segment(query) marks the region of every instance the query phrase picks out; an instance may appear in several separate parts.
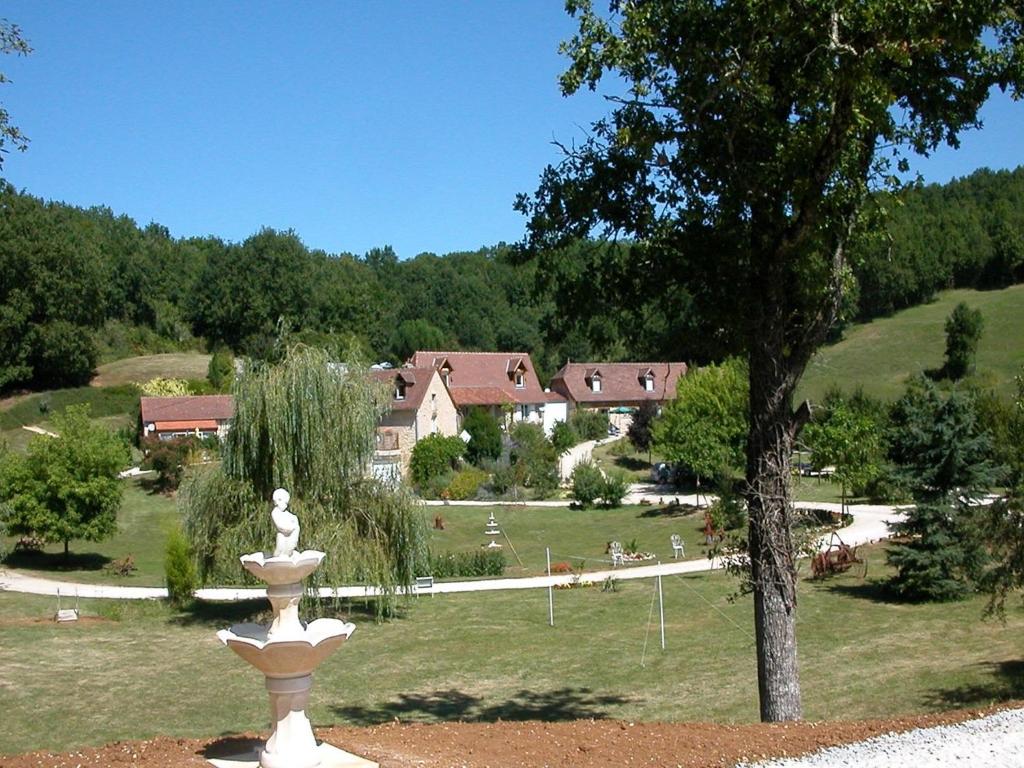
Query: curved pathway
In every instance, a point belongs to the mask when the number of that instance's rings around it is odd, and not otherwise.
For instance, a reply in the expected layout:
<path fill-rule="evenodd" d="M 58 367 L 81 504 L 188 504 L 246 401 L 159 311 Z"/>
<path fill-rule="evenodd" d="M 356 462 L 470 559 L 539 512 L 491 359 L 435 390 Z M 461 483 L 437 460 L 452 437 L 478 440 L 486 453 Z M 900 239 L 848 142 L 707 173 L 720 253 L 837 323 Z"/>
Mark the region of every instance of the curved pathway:
<path fill-rule="evenodd" d="M 718 560 L 692 559 L 650 565 L 632 566 L 586 572 L 578 577 L 574 574 L 461 581 L 435 582 L 428 593 L 450 593 L 543 588 L 571 583 L 578 579 L 580 583 L 600 583 L 609 578 L 620 580 L 650 578 L 654 576 L 704 572 L 722 567 Z M 166 588 L 87 584 L 52 580 L 29 575 L 22 571 L 0 571 L 0 590 L 41 595 L 77 596 L 81 598 L 130 599 L 159 599 L 167 596 Z M 874 542 L 889 537 L 888 522 L 902 518 L 901 508 L 878 505 L 855 505 L 848 507 L 853 516 L 853 523 L 839 531 L 844 542 L 852 546 Z M 266 597 L 265 588 L 228 588 L 202 588 L 195 593 L 199 599 L 214 601 L 231 601 Z M 376 596 L 379 591 L 377 587 L 358 585 L 333 588 L 320 588 L 321 597 L 355 597 Z M 795 502 L 797 508 L 815 508 L 839 511 L 840 504 L 827 503 Z M 820 549 L 826 547 L 829 537 L 823 537 L 819 544 Z"/>

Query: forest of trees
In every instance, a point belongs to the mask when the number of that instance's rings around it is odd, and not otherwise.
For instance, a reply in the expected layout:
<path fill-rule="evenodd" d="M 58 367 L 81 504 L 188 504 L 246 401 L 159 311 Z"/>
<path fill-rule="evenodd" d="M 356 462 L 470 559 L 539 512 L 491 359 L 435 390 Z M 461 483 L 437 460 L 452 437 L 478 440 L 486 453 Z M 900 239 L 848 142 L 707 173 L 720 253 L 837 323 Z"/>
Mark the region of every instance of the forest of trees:
<path fill-rule="evenodd" d="M 159 223 L 142 227 L 104 207 L 86 209 L 41 200 L 0 182 L 0 391 L 77 385 L 88 381 L 97 362 L 135 354 L 223 346 L 243 354 L 271 357 L 282 335 L 327 346 L 360 345 L 369 360 L 402 361 L 412 349 L 436 347 L 475 350 L 516 349 L 530 351 L 544 381 L 567 359 L 672 359 L 702 362 L 723 357 L 730 345 L 702 327 L 683 291 L 675 292 L 674 307 L 644 298 L 665 293 L 614 277 L 616 269 L 596 269 L 598 262 L 629 265 L 629 244 L 578 243 L 572 258 L 530 262 L 512 244 L 438 256 L 427 252 L 403 261 L 387 246 L 359 256 L 308 249 L 296 233 L 265 229 L 236 244 L 214 237 L 174 239 Z M 843 320 L 865 319 L 929 300 L 939 290 L 951 287 L 1001 287 L 1024 279 L 1024 167 L 1013 171 L 980 171 L 949 184 L 911 187 L 898 199 L 880 199 L 878 208 L 886 211 L 885 225 L 855 247 L 855 285 Z"/>

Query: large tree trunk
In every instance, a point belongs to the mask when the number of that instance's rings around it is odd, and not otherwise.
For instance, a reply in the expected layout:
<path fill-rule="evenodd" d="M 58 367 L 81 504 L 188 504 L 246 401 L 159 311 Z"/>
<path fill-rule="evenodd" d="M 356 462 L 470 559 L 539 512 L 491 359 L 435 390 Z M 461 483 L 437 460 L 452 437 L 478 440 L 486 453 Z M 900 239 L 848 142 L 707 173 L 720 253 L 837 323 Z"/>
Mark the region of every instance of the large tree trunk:
<path fill-rule="evenodd" d="M 749 509 L 749 550 L 751 561 L 757 646 L 758 678 L 761 720 L 766 722 L 796 720 L 802 717 L 797 661 L 796 614 L 796 576 L 791 532 L 790 469 L 794 420 L 792 406 L 793 377 L 782 349 L 767 343 L 755 346 L 750 355 L 750 428 L 747 451 L 747 497 Z"/>

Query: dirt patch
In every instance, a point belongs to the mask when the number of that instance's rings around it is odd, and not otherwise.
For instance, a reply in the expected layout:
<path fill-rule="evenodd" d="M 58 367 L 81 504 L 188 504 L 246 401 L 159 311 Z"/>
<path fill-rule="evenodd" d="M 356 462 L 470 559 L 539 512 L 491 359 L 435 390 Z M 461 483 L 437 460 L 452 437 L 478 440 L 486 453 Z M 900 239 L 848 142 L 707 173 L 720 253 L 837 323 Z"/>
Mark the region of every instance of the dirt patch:
<path fill-rule="evenodd" d="M 843 722 L 725 725 L 702 723 L 636 723 L 607 720 L 588 720 L 552 723 L 530 721 L 520 722 L 415 724 L 394 723 L 366 728 L 317 727 L 318 738 L 379 762 L 383 768 L 447 768 L 451 766 L 478 768 L 517 766 L 558 766 L 562 768 L 603 768 L 607 766 L 637 765 L 694 768 L 725 768 L 740 761 L 797 755 L 886 733 L 963 721 L 1015 706 L 1024 706 L 1024 701 L 994 707 L 882 720 Z M 139 768 L 164 768 L 208 765 L 205 758 L 227 756 L 245 751 L 259 738 L 259 734 L 240 734 L 228 737 L 202 740 L 168 738 L 123 742 L 61 754 L 43 751 L 0 758 L 2 768 L 64 768 L 129 765 Z"/>

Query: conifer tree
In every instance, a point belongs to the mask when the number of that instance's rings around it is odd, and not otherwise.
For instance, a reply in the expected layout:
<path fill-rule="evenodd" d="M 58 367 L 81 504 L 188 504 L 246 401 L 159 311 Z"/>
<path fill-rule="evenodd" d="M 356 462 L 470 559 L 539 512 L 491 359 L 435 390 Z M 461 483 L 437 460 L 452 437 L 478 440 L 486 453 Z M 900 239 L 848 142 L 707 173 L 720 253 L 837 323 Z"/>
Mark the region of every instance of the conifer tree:
<path fill-rule="evenodd" d="M 912 382 L 907 391 L 894 407 L 892 419 L 891 454 L 914 497 L 915 507 L 893 529 L 902 542 L 891 545 L 886 559 L 898 570 L 889 583 L 896 593 L 909 599 L 932 600 L 956 600 L 967 595 L 983 564 L 983 548 L 974 526 L 972 502 L 996 479 L 996 469 L 990 460 L 991 438 L 979 425 L 971 396 L 957 390 L 944 397 L 931 381 L 921 377 Z"/>

